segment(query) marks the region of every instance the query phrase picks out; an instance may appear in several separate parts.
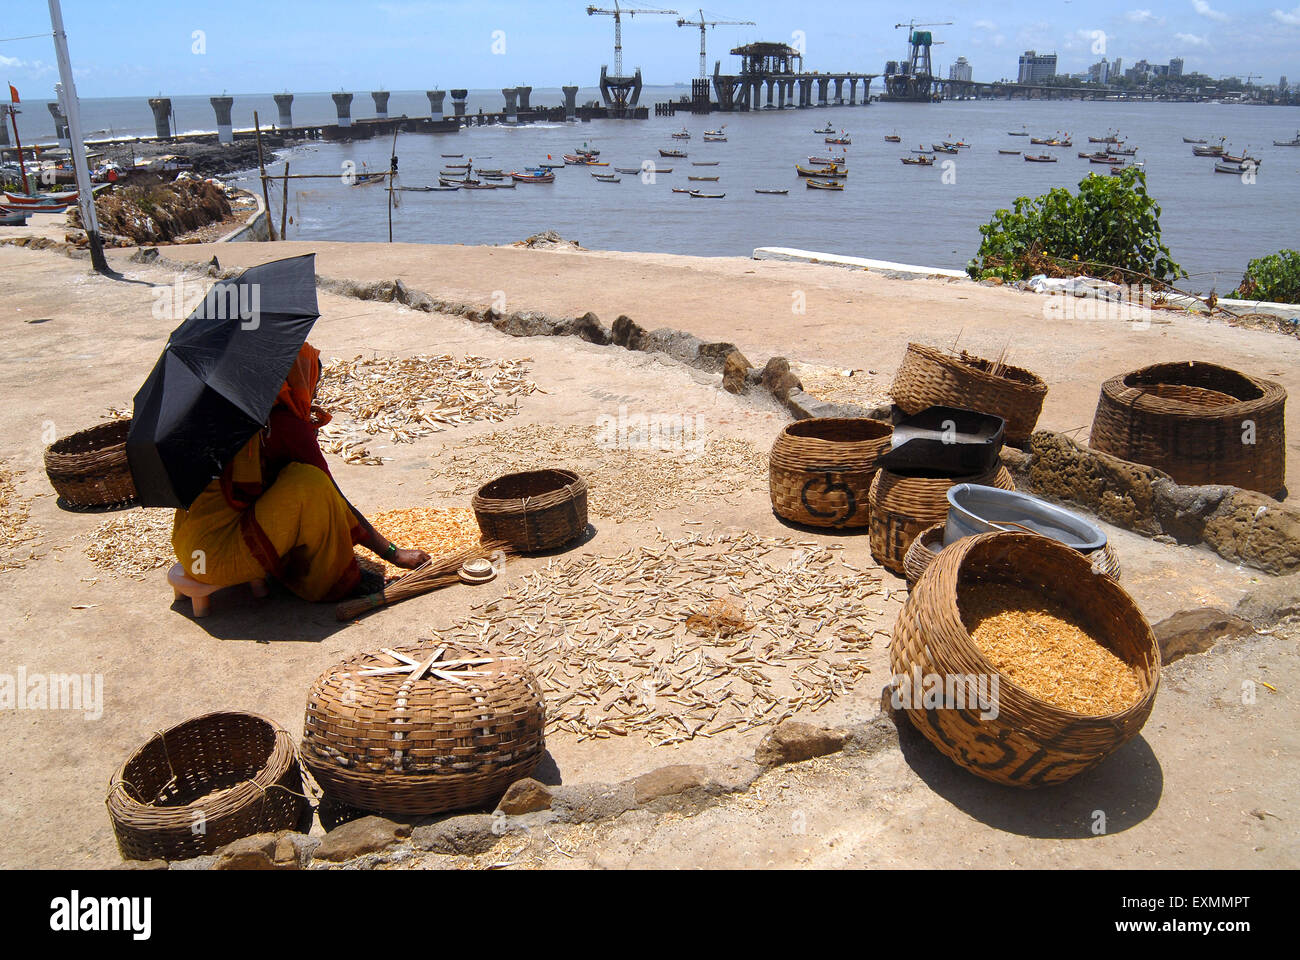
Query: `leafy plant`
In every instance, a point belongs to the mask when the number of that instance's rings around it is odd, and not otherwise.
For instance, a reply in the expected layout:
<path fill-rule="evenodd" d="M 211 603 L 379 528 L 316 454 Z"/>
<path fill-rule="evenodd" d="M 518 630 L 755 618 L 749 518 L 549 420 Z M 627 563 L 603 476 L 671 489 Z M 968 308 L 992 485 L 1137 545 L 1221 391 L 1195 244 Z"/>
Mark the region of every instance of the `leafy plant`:
<path fill-rule="evenodd" d="M 1062 187 L 1037 198 L 1018 197 L 1012 210 L 997 210 L 991 222 L 979 228 L 983 239 L 978 253 L 966 270 L 975 279 L 997 278 L 1015 282 L 1039 274 L 1061 277 L 1084 273 L 1117 282 L 1153 281 L 1166 285 L 1185 275 L 1162 242 L 1160 223 L 1161 208 L 1147 192 L 1145 173 L 1138 168 L 1127 168 L 1118 176 L 1087 175 L 1080 183 L 1077 195 Z"/>
<path fill-rule="evenodd" d="M 1300 252 L 1288 248 L 1276 254 L 1253 260 L 1249 263 L 1241 284 L 1231 296 L 1242 299 L 1286 303 L 1300 303 Z"/>

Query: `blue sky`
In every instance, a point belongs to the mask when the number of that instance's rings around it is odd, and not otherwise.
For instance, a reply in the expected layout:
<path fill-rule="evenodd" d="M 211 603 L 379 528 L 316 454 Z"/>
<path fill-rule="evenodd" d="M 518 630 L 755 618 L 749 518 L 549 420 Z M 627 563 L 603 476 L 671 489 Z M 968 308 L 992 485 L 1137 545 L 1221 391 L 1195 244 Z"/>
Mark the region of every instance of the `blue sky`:
<path fill-rule="evenodd" d="M 586 0 L 393 0 L 374 3 L 331 0 L 226 0 L 222 2 L 107 2 L 103 0 L 64 0 L 63 7 L 81 97 L 94 97 L 374 89 L 487 88 L 528 83 L 537 87 L 594 83 L 601 64 L 612 61 L 612 18 L 586 15 Z M 714 0 L 728 5 L 704 8 L 708 19 L 757 20 L 758 27 L 720 26 L 710 31 L 709 63 L 721 56 L 725 70 L 734 69 L 731 47 L 757 39 L 790 41 L 798 30 L 806 36 L 807 68 L 879 73 L 885 60 L 902 57 L 906 32 L 893 27 L 903 17 L 955 23 L 934 28 L 936 63 L 944 70 L 959 55 L 971 60 L 977 80 L 1016 76 L 1018 55 L 1027 48 L 1058 53 L 1062 72 L 1076 72 L 1100 58 L 1092 51 L 1098 32 L 1105 35 L 1107 57 L 1162 62 L 1181 55 L 1190 69 L 1212 74 L 1257 72 L 1273 84 L 1281 73 L 1300 81 L 1300 0 L 999 0 L 930 0 L 917 4 L 831 0 L 821 3 L 795 3 L 788 0 Z M 0 42 L 0 78 L 15 83 L 26 98 L 47 99 L 57 77 L 44 0 L 7 0 L 0 18 L 0 39 L 43 33 L 39 38 Z M 677 28 L 674 16 L 638 16 L 624 22 L 625 63 L 643 67 L 648 84 L 684 82 L 698 71 L 698 29 Z M 201 31 L 207 52 L 195 53 L 195 31 Z M 664 3 L 691 18 L 697 9 Z M 655 7 L 660 0 L 631 0 L 634 6 Z"/>

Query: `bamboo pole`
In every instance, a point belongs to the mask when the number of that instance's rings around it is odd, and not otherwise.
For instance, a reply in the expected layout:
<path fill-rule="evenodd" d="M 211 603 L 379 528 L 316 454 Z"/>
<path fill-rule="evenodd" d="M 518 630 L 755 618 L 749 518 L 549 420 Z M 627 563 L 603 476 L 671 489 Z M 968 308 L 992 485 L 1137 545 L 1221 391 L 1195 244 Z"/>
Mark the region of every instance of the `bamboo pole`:
<path fill-rule="evenodd" d="M 388 223 L 389 243 L 393 242 L 392 216 L 393 210 L 396 169 L 397 160 L 395 150 L 397 137 L 400 125 L 395 122 L 391 153 L 388 189 L 389 194 L 388 203 Z"/>
<path fill-rule="evenodd" d="M 288 175 L 290 165 L 287 160 L 285 163 L 285 173 L 283 181 L 282 213 L 281 220 L 280 236 L 283 241 L 287 236 L 287 217 L 288 191 L 289 182 Z"/>
<path fill-rule="evenodd" d="M 268 235 L 271 242 L 276 240 L 274 224 L 272 219 L 269 198 L 268 179 L 264 159 L 260 126 L 260 121 L 256 110 L 254 116 L 258 159 L 264 199 L 264 206 L 267 218 Z"/>
<path fill-rule="evenodd" d="M 22 150 L 21 140 L 19 135 L 16 121 L 17 111 L 16 106 L 11 105 L 6 108 L 12 121 L 15 141 L 15 146 L 19 168 L 21 173 L 24 192 L 30 196 L 31 192 L 27 176 Z"/>

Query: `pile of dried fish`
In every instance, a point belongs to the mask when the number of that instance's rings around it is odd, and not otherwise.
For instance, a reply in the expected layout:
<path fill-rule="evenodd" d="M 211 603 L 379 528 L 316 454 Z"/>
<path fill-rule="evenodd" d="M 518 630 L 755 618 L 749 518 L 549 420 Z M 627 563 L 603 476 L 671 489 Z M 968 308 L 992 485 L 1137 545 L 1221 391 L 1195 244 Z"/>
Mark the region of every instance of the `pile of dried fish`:
<path fill-rule="evenodd" d="M 381 435 L 395 443 L 406 443 L 455 426 L 479 421 L 500 422 L 518 413 L 518 401 L 539 389 L 527 376 L 530 359 L 498 360 L 474 356 L 457 359 L 449 355 L 420 357 L 357 357 L 351 360 L 331 360 L 325 367 L 316 401 L 334 416 L 334 422 L 321 429 L 321 446 L 329 453 L 340 455 L 351 464 L 381 465 L 385 459 L 370 453 L 368 439 Z"/>
<path fill-rule="evenodd" d="M 462 495 L 501 475 L 555 464 L 581 473 L 591 490 L 590 511 L 595 516 L 620 520 L 649 518 L 659 509 L 702 499 L 761 493 L 767 489 L 768 473 L 767 455 L 745 441 L 728 437 L 701 437 L 698 452 L 685 453 L 611 447 L 597 426 L 561 426 L 528 424 L 458 442 L 453 456 L 439 456 L 435 481 L 442 480 L 447 494 Z"/>
<path fill-rule="evenodd" d="M 144 579 L 145 574 L 177 562 L 171 542 L 174 511 L 155 509 L 134 509 L 127 512 L 116 514 L 100 522 L 91 533 L 85 549 L 86 556 L 97 567 L 137 579 Z"/>
<path fill-rule="evenodd" d="M 29 501 L 18 496 L 13 473 L 0 466 L 0 571 L 21 568 L 34 557 L 31 545 L 36 539 L 36 533 L 29 520 Z"/>
<path fill-rule="evenodd" d="M 773 724 L 801 712 L 814 711 L 849 693 L 868 668 L 864 656 L 873 636 L 888 638 L 883 610 L 871 605 L 888 597 L 877 573 L 860 570 L 843 561 L 838 547 L 744 533 L 696 535 L 670 540 L 661 533 L 655 545 L 633 548 L 620 555 L 552 559 L 546 567 L 520 578 L 503 597 L 478 607 L 479 614 L 442 633 L 445 638 L 479 643 L 524 656 L 546 693 L 549 730 L 566 730 L 584 739 L 639 735 L 659 745 Z M 686 628 L 704 616 L 733 618 L 738 610 L 742 623 L 701 636 Z"/>
<path fill-rule="evenodd" d="M 421 549 L 435 557 L 454 553 L 479 544 L 482 536 L 474 511 L 469 508 L 441 508 L 422 507 L 381 512 L 372 518 L 372 523 L 379 532 L 393 542 L 414 549 Z M 404 575 L 409 571 L 383 561 L 381 572 L 387 577 Z"/>

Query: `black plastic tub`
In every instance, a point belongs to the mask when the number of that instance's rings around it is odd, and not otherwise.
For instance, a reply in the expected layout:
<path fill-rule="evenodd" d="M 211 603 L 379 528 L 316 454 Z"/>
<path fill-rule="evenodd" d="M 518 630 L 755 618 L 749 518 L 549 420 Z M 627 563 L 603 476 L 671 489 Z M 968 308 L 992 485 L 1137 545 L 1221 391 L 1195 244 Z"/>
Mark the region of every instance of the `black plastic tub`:
<path fill-rule="evenodd" d="M 996 466 L 1003 444 L 1006 421 L 1000 417 L 954 407 L 936 406 L 904 418 L 894 426 L 892 449 L 879 458 L 880 465 L 892 471 L 924 470 L 957 476 L 988 472 Z"/>

